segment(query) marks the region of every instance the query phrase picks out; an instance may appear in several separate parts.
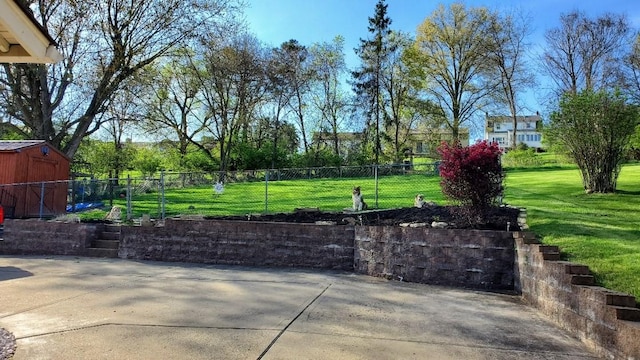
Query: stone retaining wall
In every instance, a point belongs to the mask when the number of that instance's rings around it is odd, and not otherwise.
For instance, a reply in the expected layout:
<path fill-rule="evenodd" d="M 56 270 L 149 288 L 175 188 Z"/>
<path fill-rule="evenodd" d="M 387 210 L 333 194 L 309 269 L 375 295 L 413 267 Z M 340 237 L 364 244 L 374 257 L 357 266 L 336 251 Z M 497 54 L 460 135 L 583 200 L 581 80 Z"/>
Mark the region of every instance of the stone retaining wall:
<path fill-rule="evenodd" d="M 640 309 L 636 308 L 636 302 L 634 296 L 616 292 L 594 285 L 594 279 L 588 267 L 560 260 L 559 249 L 555 246 L 542 245 L 532 233 L 515 232 L 514 236 L 516 241 L 516 290 L 522 293 L 523 298 L 567 331 L 579 338 L 592 349 L 604 357 L 614 359 L 640 359 Z"/>
<path fill-rule="evenodd" d="M 353 227 L 306 224 L 247 222 L 209 220 L 177 220 L 167 219 L 164 227 L 122 227 L 119 257 L 129 259 L 168 261 L 259 266 L 300 267 L 349 270 L 353 270 Z"/>
<path fill-rule="evenodd" d="M 86 255 L 86 248 L 88 248 L 100 229 L 101 224 L 69 223 L 41 221 L 36 219 L 21 220 L 11 219 L 6 219 L 4 223 L 4 231 L 0 245 L 0 254 L 23 255 L 64 255 L 81 256 Z"/>
<path fill-rule="evenodd" d="M 514 282 L 513 273 L 514 257 L 513 238 L 510 232 L 496 231 L 436 229 L 424 227 L 369 227 L 356 227 L 355 236 L 355 254 L 354 265 L 357 272 L 373 276 L 380 276 L 398 280 L 431 284 L 497 290 L 513 290 Z"/>
<path fill-rule="evenodd" d="M 161 227 L 122 227 L 119 257 L 129 259 L 175 261 L 262 266 L 286 266 L 348 270 L 397 280 L 485 289 L 512 289 L 523 294 L 523 298 L 568 331 L 581 339 L 595 351 L 604 357 L 618 359 L 640 359 L 640 313 L 633 296 L 614 292 L 594 285 L 594 280 L 587 266 L 561 261 L 558 247 L 541 245 L 532 233 L 399 227 L 351 226 L 199 220 L 169 220 Z M 102 225 L 7 219 L 5 223 L 4 238 L 0 243 L 0 254 L 86 255 L 86 249 L 101 230 Z"/>

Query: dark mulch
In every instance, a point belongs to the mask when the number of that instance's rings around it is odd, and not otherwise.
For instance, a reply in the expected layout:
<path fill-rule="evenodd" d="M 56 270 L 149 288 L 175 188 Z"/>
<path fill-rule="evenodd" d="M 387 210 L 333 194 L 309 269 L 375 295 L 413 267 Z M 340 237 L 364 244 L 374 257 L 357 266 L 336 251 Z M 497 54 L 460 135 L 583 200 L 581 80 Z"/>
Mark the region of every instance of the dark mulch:
<path fill-rule="evenodd" d="M 10 359 L 13 355 L 15 350 L 15 339 L 13 335 L 9 332 L 2 328 L 0 328 L 0 360 Z"/>
<path fill-rule="evenodd" d="M 519 230 L 517 221 L 520 210 L 515 208 L 507 207 L 497 207 L 490 210 L 485 220 L 480 223 L 470 223 L 460 216 L 457 207 L 447 206 L 434 206 L 420 208 L 416 207 L 367 211 L 360 213 L 341 213 L 304 210 L 291 213 L 284 213 L 260 215 L 228 216 L 208 216 L 207 219 L 214 219 L 244 221 L 286 222 L 295 223 L 313 223 L 320 221 L 334 222 L 338 225 L 346 225 L 350 224 L 380 226 L 395 226 L 408 223 L 425 223 L 430 225 L 434 222 L 447 222 L 447 228 L 494 230 L 507 230 L 507 222 L 511 231 Z"/>

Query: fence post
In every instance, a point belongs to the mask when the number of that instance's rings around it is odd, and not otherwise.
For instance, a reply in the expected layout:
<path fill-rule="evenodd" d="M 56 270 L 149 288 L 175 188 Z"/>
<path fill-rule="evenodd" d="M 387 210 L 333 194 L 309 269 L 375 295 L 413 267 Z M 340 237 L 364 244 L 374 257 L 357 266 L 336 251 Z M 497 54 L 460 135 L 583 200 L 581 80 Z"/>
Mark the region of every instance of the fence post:
<path fill-rule="evenodd" d="M 164 170 L 162 170 L 161 173 L 160 183 L 161 191 L 161 220 L 165 220 L 165 195 Z"/>
<path fill-rule="evenodd" d="M 376 164 L 374 169 L 375 187 L 375 208 L 378 209 L 379 207 L 378 203 L 379 197 L 379 166 L 380 165 Z"/>
<path fill-rule="evenodd" d="M 109 206 L 112 207 L 113 207 L 114 192 L 113 191 L 114 186 L 113 181 L 112 174 L 110 171 L 109 173 L 108 187 L 109 189 Z"/>
<path fill-rule="evenodd" d="M 41 220 L 43 219 L 44 201 L 45 183 L 41 181 L 40 201 L 39 208 L 39 219 Z"/>
<path fill-rule="evenodd" d="M 72 175 L 70 182 L 71 188 L 71 212 L 75 212 L 76 210 L 76 189 L 75 176 Z"/>
<path fill-rule="evenodd" d="M 126 193 L 127 209 L 127 215 L 126 217 L 127 221 L 131 220 L 132 216 L 131 196 L 131 178 L 129 173 L 127 176 L 127 189 Z"/>
<path fill-rule="evenodd" d="M 265 213 L 269 212 L 268 211 L 268 190 L 269 174 L 269 170 L 266 170 L 265 173 Z"/>

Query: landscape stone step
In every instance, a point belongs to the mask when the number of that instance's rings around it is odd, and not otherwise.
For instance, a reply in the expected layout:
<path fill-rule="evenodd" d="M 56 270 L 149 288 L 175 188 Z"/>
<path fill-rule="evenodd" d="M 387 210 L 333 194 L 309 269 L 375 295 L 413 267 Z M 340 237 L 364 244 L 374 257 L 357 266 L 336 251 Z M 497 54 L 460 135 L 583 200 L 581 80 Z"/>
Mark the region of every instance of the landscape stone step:
<path fill-rule="evenodd" d="M 628 294 L 620 293 L 610 293 L 605 295 L 605 300 L 607 305 L 611 305 L 615 306 L 635 308 L 636 304 L 635 297 Z"/>
<path fill-rule="evenodd" d="M 539 248 L 540 252 L 545 253 L 557 253 L 560 251 L 558 246 L 550 245 L 540 245 Z"/>
<path fill-rule="evenodd" d="M 119 247 L 119 241 L 117 240 L 111 240 L 100 239 L 92 241 L 91 248 L 114 249 L 118 249 Z"/>
<path fill-rule="evenodd" d="M 120 238 L 120 232 L 108 232 L 102 231 L 99 237 L 99 238 L 103 240 L 119 240 Z"/>
<path fill-rule="evenodd" d="M 561 256 L 559 252 L 543 252 L 542 255 L 544 260 L 555 261 L 557 261 L 561 259 Z"/>
<path fill-rule="evenodd" d="M 117 258 L 118 256 L 118 250 L 116 249 L 93 248 L 92 248 L 87 248 L 86 251 L 86 255 L 90 257 L 94 257 L 113 258 Z"/>
<path fill-rule="evenodd" d="M 571 284 L 576 285 L 583 285 L 590 286 L 595 285 L 595 280 L 594 276 L 590 275 L 572 275 L 571 278 Z"/>
<path fill-rule="evenodd" d="M 640 322 L 640 309 L 637 308 L 623 307 L 614 306 L 615 312 L 616 310 L 616 315 L 617 319 L 622 320 L 637 322 Z"/>
<path fill-rule="evenodd" d="M 117 224 L 105 224 L 104 231 L 109 232 L 120 232 L 121 226 Z"/>

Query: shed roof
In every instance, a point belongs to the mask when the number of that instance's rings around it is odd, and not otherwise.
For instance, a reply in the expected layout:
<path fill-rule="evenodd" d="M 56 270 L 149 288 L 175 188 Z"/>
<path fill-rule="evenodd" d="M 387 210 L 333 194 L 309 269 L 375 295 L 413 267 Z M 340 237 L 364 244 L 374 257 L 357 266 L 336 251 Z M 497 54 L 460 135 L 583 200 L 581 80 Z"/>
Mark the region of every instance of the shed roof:
<path fill-rule="evenodd" d="M 0 151 L 14 151 L 29 147 L 39 145 L 47 142 L 44 140 L 0 140 Z"/>
<path fill-rule="evenodd" d="M 0 152 L 18 152 L 23 149 L 43 145 L 48 145 L 50 150 L 54 151 L 59 154 L 64 158 L 69 159 L 67 155 L 54 147 L 50 145 L 44 140 L 0 140 Z"/>

